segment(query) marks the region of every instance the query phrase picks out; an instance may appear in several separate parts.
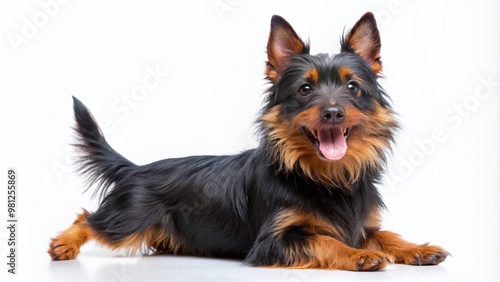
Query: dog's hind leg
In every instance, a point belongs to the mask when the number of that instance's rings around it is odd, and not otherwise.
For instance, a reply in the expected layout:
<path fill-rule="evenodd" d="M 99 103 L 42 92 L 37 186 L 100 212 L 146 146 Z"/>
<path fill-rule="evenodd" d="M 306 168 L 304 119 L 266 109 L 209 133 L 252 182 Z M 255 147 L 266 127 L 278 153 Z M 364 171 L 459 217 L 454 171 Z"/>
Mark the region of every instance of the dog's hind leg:
<path fill-rule="evenodd" d="M 51 239 L 51 242 L 49 246 L 48 252 L 52 260 L 68 260 L 76 258 L 80 251 L 80 247 L 88 241 L 94 237 L 94 233 L 92 229 L 88 224 L 87 220 L 87 216 L 89 215 L 88 211 L 84 210 L 81 214 L 79 214 L 74 222 L 71 227 L 62 232 L 56 237 Z"/>
<path fill-rule="evenodd" d="M 162 251 L 174 251 L 178 250 L 179 242 L 167 232 L 166 227 L 159 222 L 158 224 L 151 226 L 140 232 L 134 233 L 117 241 L 109 239 L 105 232 L 97 230 L 92 226 L 88 220 L 90 213 L 85 210 L 79 214 L 73 224 L 54 238 L 52 238 L 49 246 L 48 253 L 53 260 L 68 260 L 75 259 L 79 253 L 81 246 L 90 240 L 94 240 L 100 244 L 113 250 L 122 249 L 127 250 L 129 254 L 133 254 L 139 251 L 147 251 L 151 250 Z"/>

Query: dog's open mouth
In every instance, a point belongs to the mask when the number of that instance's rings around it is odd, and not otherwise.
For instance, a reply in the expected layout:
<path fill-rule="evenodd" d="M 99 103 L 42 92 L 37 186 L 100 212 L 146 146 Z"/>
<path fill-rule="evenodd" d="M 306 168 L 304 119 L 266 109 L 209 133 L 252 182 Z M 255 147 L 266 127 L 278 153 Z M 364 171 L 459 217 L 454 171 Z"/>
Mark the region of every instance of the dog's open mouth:
<path fill-rule="evenodd" d="M 335 127 L 316 130 L 310 130 L 305 127 L 301 127 L 302 131 L 315 146 L 321 156 L 329 160 L 340 160 L 346 154 L 347 148 L 347 142 L 352 132 L 352 127 L 346 128 L 341 128 Z"/>

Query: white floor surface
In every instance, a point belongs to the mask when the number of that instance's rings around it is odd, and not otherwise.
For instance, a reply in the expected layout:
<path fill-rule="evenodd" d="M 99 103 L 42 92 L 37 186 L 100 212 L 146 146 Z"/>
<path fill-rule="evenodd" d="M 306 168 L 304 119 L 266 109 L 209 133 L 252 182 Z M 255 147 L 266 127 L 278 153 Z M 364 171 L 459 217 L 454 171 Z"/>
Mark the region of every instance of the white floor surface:
<path fill-rule="evenodd" d="M 464 256 L 456 257 L 450 257 L 439 266 L 420 266 L 390 265 L 385 271 L 371 272 L 359 272 L 320 270 L 299 270 L 268 268 L 258 268 L 243 265 L 240 261 L 163 255 L 159 256 L 141 256 L 129 257 L 123 256 L 119 253 L 114 253 L 93 244 L 89 244 L 82 247 L 82 252 L 75 260 L 67 261 L 50 261 L 48 255 L 37 251 L 35 256 L 23 260 L 23 264 L 18 265 L 18 275 L 8 275 L 6 281 L 64 281 L 77 282 L 82 281 L 105 282 L 160 281 L 280 281 L 288 282 L 309 281 L 382 281 L 429 282 L 498 281 L 500 272 L 497 268 L 491 267 L 491 261 L 482 263 L 480 253 L 471 254 L 471 261 Z"/>

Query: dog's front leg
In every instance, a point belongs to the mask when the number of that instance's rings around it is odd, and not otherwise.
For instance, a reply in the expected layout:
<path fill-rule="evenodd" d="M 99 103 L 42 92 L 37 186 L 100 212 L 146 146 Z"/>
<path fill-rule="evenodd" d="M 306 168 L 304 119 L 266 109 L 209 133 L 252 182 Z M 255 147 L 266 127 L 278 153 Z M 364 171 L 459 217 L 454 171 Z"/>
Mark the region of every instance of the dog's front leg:
<path fill-rule="evenodd" d="M 250 253 L 246 258 L 246 262 L 255 266 L 302 268 L 309 268 L 332 269 L 358 271 L 372 271 L 384 269 L 390 261 L 384 253 L 372 250 L 363 250 L 352 248 L 331 237 L 323 235 L 313 235 L 306 238 L 301 238 L 303 235 L 290 233 L 282 234 L 276 237 L 270 236 L 254 245 Z"/>
<path fill-rule="evenodd" d="M 397 263 L 413 265 L 436 265 L 444 261 L 449 254 L 447 251 L 440 247 L 426 244 L 419 245 L 403 240 L 398 234 L 388 231 L 374 231 L 368 238 L 364 248 L 367 249 L 384 252 L 389 256 L 392 262 Z"/>
<path fill-rule="evenodd" d="M 313 268 L 347 270 L 357 271 L 361 270 L 368 271 L 383 270 L 389 262 L 387 255 L 380 251 L 364 249 L 358 249 L 350 247 L 335 238 L 339 238 L 338 231 L 332 226 L 323 222 L 315 216 L 289 210 L 281 212 L 277 216 L 262 227 L 255 242 L 246 258 L 246 262 L 251 265 L 269 267 Z"/>

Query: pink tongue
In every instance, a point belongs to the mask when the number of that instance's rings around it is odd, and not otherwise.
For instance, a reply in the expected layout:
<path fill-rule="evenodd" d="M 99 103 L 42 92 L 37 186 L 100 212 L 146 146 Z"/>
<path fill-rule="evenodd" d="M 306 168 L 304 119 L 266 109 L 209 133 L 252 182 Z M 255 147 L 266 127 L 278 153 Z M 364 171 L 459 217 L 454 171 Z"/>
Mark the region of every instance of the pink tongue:
<path fill-rule="evenodd" d="M 343 134 L 342 129 L 338 128 L 334 128 L 332 129 L 325 129 L 318 132 L 319 145 L 319 149 L 323 155 L 325 157 L 330 160 L 338 160 L 342 158 L 345 154 L 347 150 L 347 146 L 345 138 Z"/>

